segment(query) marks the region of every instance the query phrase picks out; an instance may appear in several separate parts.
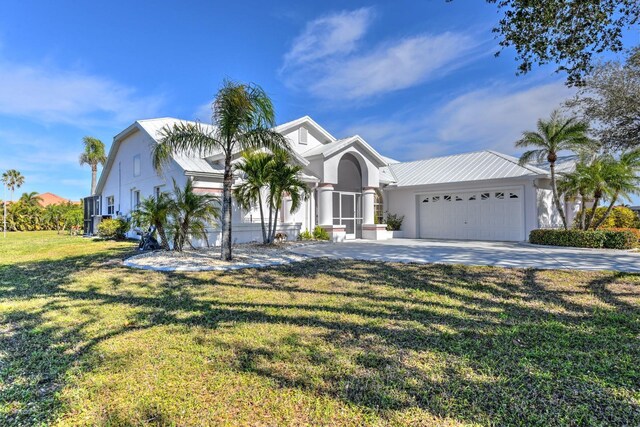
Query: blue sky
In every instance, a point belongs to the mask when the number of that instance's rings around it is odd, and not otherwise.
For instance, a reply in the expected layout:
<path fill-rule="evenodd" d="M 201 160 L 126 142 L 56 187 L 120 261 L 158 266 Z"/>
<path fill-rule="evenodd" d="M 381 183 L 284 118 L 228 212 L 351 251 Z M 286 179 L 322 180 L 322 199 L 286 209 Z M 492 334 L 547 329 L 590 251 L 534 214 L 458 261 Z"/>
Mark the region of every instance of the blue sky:
<path fill-rule="evenodd" d="M 280 123 L 308 114 L 338 138 L 358 133 L 383 154 L 403 161 L 488 148 L 515 155 L 513 144 L 523 130 L 533 127 L 537 118 L 546 116 L 573 92 L 563 85 L 564 76 L 555 74 L 553 66 L 538 68 L 527 76 L 515 76 L 516 64 L 511 49 L 494 58 L 498 48 L 491 29 L 499 17 L 494 6 L 481 1 L 457 0 L 448 4 L 445 0 L 380 2 L 340 1 L 307 2 L 291 1 L 220 2 L 206 1 L 109 1 L 91 2 L 31 0 L 4 4 L 0 17 L 0 170 L 18 168 L 27 179 L 20 191 L 52 192 L 77 200 L 89 192 L 90 170 L 77 164 L 84 134 L 101 138 L 109 147 L 113 136 L 137 119 L 168 116 L 207 120 L 210 101 L 224 78 L 260 83 L 273 98 Z"/>

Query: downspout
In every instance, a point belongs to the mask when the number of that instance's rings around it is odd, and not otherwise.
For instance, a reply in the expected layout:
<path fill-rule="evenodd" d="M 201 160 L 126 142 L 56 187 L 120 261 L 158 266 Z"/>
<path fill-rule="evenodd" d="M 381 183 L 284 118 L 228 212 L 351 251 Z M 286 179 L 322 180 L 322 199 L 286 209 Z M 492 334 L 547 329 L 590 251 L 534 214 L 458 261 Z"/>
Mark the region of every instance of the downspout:
<path fill-rule="evenodd" d="M 119 161 L 118 166 L 118 212 L 119 216 L 121 212 L 121 204 L 120 206 L 121 200 L 121 161 Z"/>

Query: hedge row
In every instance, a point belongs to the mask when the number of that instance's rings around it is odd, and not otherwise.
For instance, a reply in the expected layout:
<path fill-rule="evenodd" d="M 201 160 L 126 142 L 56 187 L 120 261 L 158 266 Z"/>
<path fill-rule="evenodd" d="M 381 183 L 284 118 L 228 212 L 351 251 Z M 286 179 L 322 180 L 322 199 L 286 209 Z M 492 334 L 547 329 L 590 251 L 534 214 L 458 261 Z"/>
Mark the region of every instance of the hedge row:
<path fill-rule="evenodd" d="M 540 229 L 531 231 L 529 238 L 530 243 L 544 245 L 573 247 L 592 248 L 625 249 L 631 249 L 639 246 L 640 242 L 640 233 L 632 229 L 621 229 L 591 230 L 587 231 L 579 230 Z"/>

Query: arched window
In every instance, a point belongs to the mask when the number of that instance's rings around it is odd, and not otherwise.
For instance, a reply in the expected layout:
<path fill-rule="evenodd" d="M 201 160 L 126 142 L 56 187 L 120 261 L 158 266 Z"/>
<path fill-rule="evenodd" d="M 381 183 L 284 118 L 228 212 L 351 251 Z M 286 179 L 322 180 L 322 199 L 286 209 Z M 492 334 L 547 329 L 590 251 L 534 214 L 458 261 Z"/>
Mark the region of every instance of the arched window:
<path fill-rule="evenodd" d="M 374 220 L 375 224 L 380 224 L 384 223 L 384 214 L 383 197 L 382 192 L 378 189 L 375 190 L 374 207 Z"/>

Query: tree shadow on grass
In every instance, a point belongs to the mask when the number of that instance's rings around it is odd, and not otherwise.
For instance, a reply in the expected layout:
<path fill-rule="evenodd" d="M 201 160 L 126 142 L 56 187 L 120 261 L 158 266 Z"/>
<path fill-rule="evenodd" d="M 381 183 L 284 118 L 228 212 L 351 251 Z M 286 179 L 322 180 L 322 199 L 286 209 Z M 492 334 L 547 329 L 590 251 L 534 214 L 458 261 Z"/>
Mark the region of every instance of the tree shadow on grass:
<path fill-rule="evenodd" d="M 85 358 L 98 343 L 128 332 L 163 325 L 217 329 L 223 324 L 284 325 L 323 331 L 311 341 L 301 333 L 273 339 L 269 348 L 263 343 L 239 340 L 229 344 L 235 356 L 230 369 L 267 378 L 279 385 L 336 398 L 389 418 L 396 411 L 421 409 L 440 417 L 485 424 L 639 424 L 640 410 L 630 395 L 640 380 L 636 371 L 620 372 L 639 363 L 637 307 L 613 296 L 607 287 L 638 276 L 601 273 L 574 291 L 604 301 L 626 327 L 623 334 L 596 316 L 595 310 L 548 286 L 548 272 L 435 265 L 416 265 L 315 260 L 284 267 L 216 273 L 153 273 L 159 283 L 149 283 L 150 273 L 121 267 L 116 261 L 126 254 L 122 252 L 0 267 L 0 300 L 17 301 L 48 298 L 39 308 L 3 315 L 0 347 L 7 353 L 1 376 L 4 385 L 2 404 L 10 408 L 4 416 L 12 424 L 45 422 L 62 408 L 57 395 L 70 368 L 91 372 L 100 358 Z M 86 332 L 88 324 L 99 322 L 89 309 L 100 306 L 137 308 L 130 324 L 89 336 Z M 48 316 L 77 303 L 87 304 L 87 315 L 75 325 L 56 325 Z M 73 286 L 76 276 L 98 272 L 108 277 L 108 285 Z M 250 302 L 233 298 L 242 292 L 253 292 Z M 157 408 L 153 418 L 168 420 Z"/>

